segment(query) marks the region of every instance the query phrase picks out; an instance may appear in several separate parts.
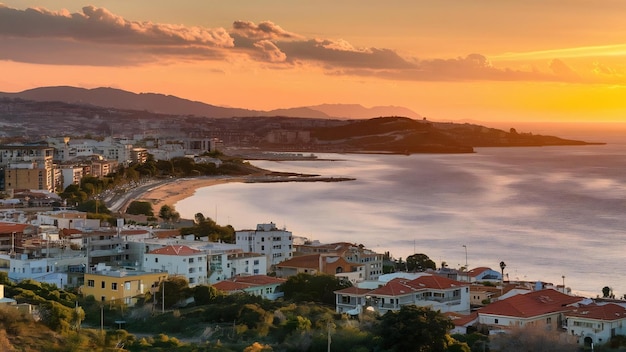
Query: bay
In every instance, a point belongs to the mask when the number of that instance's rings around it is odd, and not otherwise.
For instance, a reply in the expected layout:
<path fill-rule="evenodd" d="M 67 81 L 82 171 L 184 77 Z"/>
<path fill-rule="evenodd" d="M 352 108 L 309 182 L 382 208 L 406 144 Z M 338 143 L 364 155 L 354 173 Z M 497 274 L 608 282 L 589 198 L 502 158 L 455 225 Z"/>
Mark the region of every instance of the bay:
<path fill-rule="evenodd" d="M 231 183 L 197 189 L 194 195 L 174 205 L 182 216 L 190 219 L 198 211 L 222 224 L 231 224 L 236 230 L 255 228 L 256 224 L 272 222 L 300 236 L 323 242 L 357 242 L 377 252 L 389 251 L 396 258 L 424 252 L 439 265 L 443 260 L 452 268 L 464 267 L 466 260 L 470 268 L 485 266 L 499 270 L 500 260 L 506 263 L 505 276 L 512 280 L 541 281 L 567 285 L 575 292 L 587 296 L 601 295 L 602 287 L 609 286 L 619 298 L 626 293 L 626 281 L 623 273 L 626 264 L 626 144 L 612 143 L 605 145 L 554 147 L 498 148 L 477 148 L 475 154 L 421 154 L 409 155 L 318 154 L 318 161 L 253 161 L 253 165 L 276 171 L 311 173 L 331 177 L 355 177 L 356 181 L 303 183 Z"/>

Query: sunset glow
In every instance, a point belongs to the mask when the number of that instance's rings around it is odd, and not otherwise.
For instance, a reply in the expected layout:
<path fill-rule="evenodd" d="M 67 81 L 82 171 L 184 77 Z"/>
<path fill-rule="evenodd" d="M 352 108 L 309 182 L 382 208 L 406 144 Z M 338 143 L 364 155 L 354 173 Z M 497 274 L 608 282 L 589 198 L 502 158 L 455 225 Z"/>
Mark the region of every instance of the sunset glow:
<path fill-rule="evenodd" d="M 243 1 L 236 4 L 214 1 L 94 1 L 87 3 L 72 1 L 5 1 L 0 6 L 0 91 L 15 92 L 42 86 L 68 85 L 89 88 L 104 86 L 132 91 L 170 94 L 215 105 L 266 110 L 331 103 L 404 106 L 432 120 L 463 121 L 626 122 L 626 20 L 626 2 L 608 0 L 599 7 L 588 1 L 551 2 L 532 1 L 495 3 L 484 1 L 451 4 L 422 1 L 342 1 L 319 1 L 312 3 L 274 1 Z"/>

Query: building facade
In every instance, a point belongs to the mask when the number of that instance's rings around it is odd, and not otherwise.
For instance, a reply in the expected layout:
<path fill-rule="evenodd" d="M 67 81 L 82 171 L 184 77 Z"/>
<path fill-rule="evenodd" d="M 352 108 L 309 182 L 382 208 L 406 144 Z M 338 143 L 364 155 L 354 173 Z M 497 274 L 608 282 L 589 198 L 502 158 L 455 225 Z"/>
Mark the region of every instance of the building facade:
<path fill-rule="evenodd" d="M 85 296 L 93 295 L 96 300 L 104 302 L 111 302 L 109 301 L 121 302 L 130 306 L 134 305 L 137 301 L 138 297 L 148 292 L 156 292 L 162 282 L 166 280 L 169 275 L 165 272 L 152 273 L 137 271 L 116 271 L 110 270 L 110 267 L 100 266 L 93 272 L 85 273 L 84 284 L 81 290 Z"/>
<path fill-rule="evenodd" d="M 250 252 L 264 254 L 267 258 L 267 271 L 271 272 L 276 264 L 293 257 L 293 236 L 291 232 L 284 229 L 278 229 L 274 223 L 268 224 L 258 224 L 255 230 L 243 230 L 235 232 L 236 241 L 236 245 L 245 252 Z"/>

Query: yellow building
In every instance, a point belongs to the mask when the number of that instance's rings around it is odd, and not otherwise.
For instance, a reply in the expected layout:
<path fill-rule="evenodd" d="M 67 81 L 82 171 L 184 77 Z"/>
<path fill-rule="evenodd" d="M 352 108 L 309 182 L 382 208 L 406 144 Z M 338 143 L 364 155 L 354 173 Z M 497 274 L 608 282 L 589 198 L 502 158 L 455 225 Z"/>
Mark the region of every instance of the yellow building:
<path fill-rule="evenodd" d="M 39 144 L 27 144 L 23 145 L 0 145 L 0 180 L 0 190 L 6 191 L 12 189 L 36 189 L 54 192 L 62 185 L 61 182 L 60 170 L 53 164 L 54 148 Z"/>
<path fill-rule="evenodd" d="M 148 292 L 154 292 L 158 291 L 160 283 L 167 279 L 169 273 L 165 272 L 120 271 L 114 271 L 104 270 L 91 273 L 85 273 L 85 283 L 82 289 L 82 293 L 86 296 L 93 295 L 96 300 L 105 301 L 119 301 L 131 306 L 135 304 L 138 296 L 142 295 Z"/>

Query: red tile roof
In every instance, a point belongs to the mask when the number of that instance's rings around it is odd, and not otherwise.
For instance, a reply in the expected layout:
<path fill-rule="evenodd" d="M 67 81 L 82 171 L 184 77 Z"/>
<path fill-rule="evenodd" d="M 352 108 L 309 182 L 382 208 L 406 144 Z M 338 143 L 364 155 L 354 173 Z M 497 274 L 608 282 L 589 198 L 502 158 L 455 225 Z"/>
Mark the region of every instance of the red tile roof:
<path fill-rule="evenodd" d="M 475 277 L 481 274 L 485 271 L 493 269 L 486 267 L 477 267 L 467 272 L 467 275 L 471 277 Z"/>
<path fill-rule="evenodd" d="M 124 236 L 133 235 L 144 235 L 149 233 L 149 231 L 147 230 L 122 230 L 121 233 L 121 235 L 126 235 Z"/>
<path fill-rule="evenodd" d="M 455 312 L 446 312 L 442 314 L 446 316 L 452 321 L 452 323 L 456 326 L 466 326 L 466 325 L 474 322 L 478 317 L 478 313 L 476 312 L 472 312 L 471 314 L 467 315 L 462 314 Z"/>
<path fill-rule="evenodd" d="M 150 251 L 149 254 L 171 255 L 182 256 L 187 256 L 202 252 L 200 250 L 194 249 L 184 245 L 171 245 L 164 247 L 160 248 Z"/>
<path fill-rule="evenodd" d="M 244 283 L 229 281 L 230 280 L 225 280 L 214 284 L 212 286 L 221 291 L 228 292 L 243 290 L 252 286 L 254 285 Z"/>
<path fill-rule="evenodd" d="M 618 320 L 622 319 L 626 319 L 626 308 L 616 304 L 610 304 L 602 305 L 590 304 L 592 305 L 582 306 L 571 311 L 565 314 L 566 316 L 571 317 L 578 317 L 582 318 L 599 320 L 610 321 Z"/>
<path fill-rule="evenodd" d="M 0 222 L 0 234 L 10 234 L 14 232 L 22 233 L 27 227 L 31 226 L 32 225 L 7 222 Z"/>
<path fill-rule="evenodd" d="M 469 284 L 454 280 L 445 277 L 434 275 L 423 275 L 409 282 L 409 285 L 418 289 L 428 288 L 429 289 L 438 289 L 442 290 L 456 287 L 460 287 L 469 286 Z"/>
<path fill-rule="evenodd" d="M 511 297 L 491 304 L 481 309 L 478 314 L 485 314 L 524 318 L 528 318 L 550 313 L 560 312 L 570 310 L 567 306 L 580 301 L 584 298 L 567 295 L 552 289 L 545 289 L 524 294 L 516 295 Z"/>
<path fill-rule="evenodd" d="M 287 281 L 286 279 L 278 278 L 265 275 L 253 275 L 249 276 L 238 276 L 228 280 L 230 281 L 249 284 L 256 285 L 282 284 Z"/>
<path fill-rule="evenodd" d="M 226 292 L 230 292 L 242 290 L 252 287 L 263 286 L 275 284 L 282 284 L 287 280 L 283 279 L 277 278 L 264 275 L 254 275 L 252 276 L 240 276 L 226 280 L 221 281 L 212 285 L 217 289 Z"/>
<path fill-rule="evenodd" d="M 320 254 L 314 254 L 310 255 L 306 255 L 294 257 L 290 259 L 277 264 L 277 268 L 278 267 L 305 268 L 319 270 Z"/>
<path fill-rule="evenodd" d="M 385 285 L 371 291 L 369 294 L 379 296 L 381 295 L 386 296 L 400 296 L 409 294 L 420 290 L 413 287 L 408 284 L 409 280 L 402 278 L 397 278 L 390 281 Z"/>

